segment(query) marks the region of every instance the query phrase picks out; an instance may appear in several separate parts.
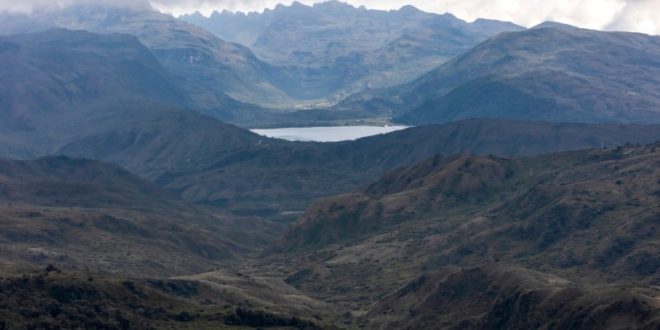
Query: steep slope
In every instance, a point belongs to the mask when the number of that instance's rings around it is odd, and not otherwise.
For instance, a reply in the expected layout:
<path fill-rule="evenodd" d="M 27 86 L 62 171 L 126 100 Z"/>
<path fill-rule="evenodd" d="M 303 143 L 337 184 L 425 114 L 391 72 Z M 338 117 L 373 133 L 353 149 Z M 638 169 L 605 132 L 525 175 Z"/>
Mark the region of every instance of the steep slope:
<path fill-rule="evenodd" d="M 588 150 L 523 158 L 506 158 L 467 156 L 448 158 L 437 157 L 390 173 L 374 184 L 352 194 L 322 200 L 308 210 L 280 239 L 273 254 L 245 266 L 245 272 L 254 276 L 278 276 L 308 295 L 343 307 L 346 312 L 340 319 L 347 324 L 369 328 L 411 327 L 464 328 L 537 327 L 587 329 L 593 327 L 615 329 L 625 323 L 646 329 L 657 327 L 660 313 L 658 283 L 658 235 L 657 231 L 659 150 L 657 145 L 629 146 L 605 150 Z M 528 324 L 529 320 L 539 320 L 538 324 Z"/>
<path fill-rule="evenodd" d="M 658 108 L 660 97 L 658 89 L 660 73 L 660 37 L 631 33 L 591 31 L 567 26 L 542 25 L 526 31 L 502 34 L 492 38 L 410 84 L 400 87 L 398 95 L 408 111 L 395 118 L 400 122 L 416 124 L 451 121 L 467 118 L 481 117 L 572 122 L 658 122 Z"/>
<path fill-rule="evenodd" d="M 0 55 L 0 104 L 0 130 L 4 156 L 30 158 L 51 154 L 66 144 L 95 135 L 114 134 L 122 138 L 121 144 L 139 143 L 152 138 L 162 142 L 158 145 L 143 145 L 142 156 L 133 158 L 131 164 L 146 162 L 145 156 L 162 164 L 183 162 L 189 153 L 201 152 L 210 148 L 218 151 L 256 143 L 260 139 L 257 135 L 183 109 L 190 101 L 171 76 L 158 62 L 151 52 L 131 36 L 116 34 L 97 34 L 81 31 L 52 30 L 45 32 L 0 38 L 5 50 Z M 165 135 L 168 141 L 179 140 L 179 149 L 164 148 Z M 152 157 L 146 149 L 158 149 L 159 154 L 167 154 L 168 159 Z M 110 152 L 119 146 L 96 146 L 95 152 Z M 199 131 L 190 130 L 189 127 L 201 127 Z M 142 132 L 140 136 L 129 133 Z"/>
<path fill-rule="evenodd" d="M 166 69 L 176 75 L 178 81 L 194 102 L 197 110 L 223 118 L 229 117 L 233 114 L 240 114 L 236 108 L 247 112 L 262 111 L 257 107 L 242 104 L 233 99 L 264 104 L 276 104 L 288 98 L 277 69 L 259 60 L 246 47 L 226 42 L 203 30 L 147 7 L 126 7 L 122 4 L 114 5 L 97 5 L 91 4 L 70 6 L 59 10 L 38 11 L 26 16 L 11 16 L 2 18 L 8 22 L 1 33 L 8 34 L 34 32 L 56 27 L 102 33 L 118 33 L 131 34 L 152 51 Z"/>
<path fill-rule="evenodd" d="M 207 154 L 200 153 L 191 158 L 189 167 L 170 170 L 158 176 L 157 182 L 168 188 L 179 192 L 188 199 L 225 206 L 233 210 L 250 214 L 279 214 L 283 212 L 304 210 L 315 199 L 352 190 L 367 183 L 391 169 L 416 162 L 437 154 L 450 155 L 465 153 L 508 155 L 529 155 L 552 151 L 572 150 L 589 147 L 612 146 L 627 143 L 649 143 L 660 139 L 660 128 L 656 126 L 642 126 L 532 123 L 511 121 L 470 120 L 462 122 L 407 129 L 400 132 L 341 143 L 283 143 L 265 139 L 258 145 L 219 153 Z M 121 158 L 128 158 L 132 154 L 120 152 Z M 65 152 L 76 154 L 72 146 Z"/>
<path fill-rule="evenodd" d="M 156 101 L 175 106 L 184 106 L 190 102 L 182 90 L 177 87 L 172 76 L 167 73 L 152 54 L 133 37 L 128 35 L 114 34 L 102 36 L 86 32 L 76 32 L 65 30 L 53 30 L 43 33 L 0 37 L 0 107 L 0 127 L 5 131 L 34 131 L 37 127 L 52 124 L 54 120 L 60 122 L 87 115 L 95 109 L 112 103 L 119 104 L 123 102 Z"/>
<path fill-rule="evenodd" d="M 115 166 L 89 160 L 79 160 L 62 157 L 53 157 L 30 161 L 0 160 L 0 207 L 1 211 L 0 260 L 41 265 L 52 263 L 82 269 L 125 274 L 161 276 L 187 274 L 199 272 L 253 250 L 250 246 L 265 238 L 262 234 L 251 235 L 249 228 L 254 223 L 248 219 L 237 220 L 187 204 L 174 195 Z"/>
<path fill-rule="evenodd" d="M 439 15 L 423 12 L 411 6 L 407 6 L 395 11 L 368 10 L 337 1 L 328 1 L 309 6 L 296 2 L 289 6 L 279 5 L 272 10 L 266 9 L 263 13 L 215 12 L 207 18 L 198 13 L 181 17 L 182 19 L 207 29 L 221 38 L 246 45 L 267 61 L 287 68 L 287 72 L 293 81 L 299 81 L 297 98 L 308 102 L 301 102 L 301 106 L 321 106 L 362 90 L 390 86 L 416 78 L 489 37 L 505 31 L 519 31 L 523 28 L 510 23 L 482 20 L 469 24 L 449 14 Z"/>
<path fill-rule="evenodd" d="M 504 195 L 513 180 L 514 173 L 519 171 L 520 165 L 513 161 L 491 157 L 456 156 L 448 158 L 437 156 L 407 168 L 403 168 L 387 174 L 377 182 L 367 187 L 363 191 L 319 201 L 302 215 L 299 220 L 281 237 L 279 244 L 286 250 L 324 246 L 353 239 L 392 225 L 415 215 L 457 207 L 467 207 L 492 202 L 493 196 Z"/>
<path fill-rule="evenodd" d="M 252 299 L 237 300 L 233 295 L 227 292 L 227 285 L 223 290 L 199 281 L 174 279 L 111 277 L 103 273 L 63 271 L 51 265 L 43 270 L 23 269 L 3 264 L 0 282 L 0 326 L 7 328 L 51 328 L 64 327 L 68 328 L 121 329 L 198 329 L 202 328 L 223 329 L 243 329 L 247 327 L 276 327 L 283 329 L 316 328 L 319 320 L 312 318 L 308 310 L 295 308 L 288 304 L 289 300 L 294 302 L 296 298 L 280 299 L 278 308 L 263 305 L 263 301 Z M 320 305 L 306 299 L 309 309 Z"/>
<path fill-rule="evenodd" d="M 179 99 L 168 75 L 133 37 L 56 30 L 42 33 L 4 38 L 10 42 L 21 45 L 19 56 L 1 53 L 0 69 L 8 74 L 0 76 L 9 107 L 0 110 L 12 127 L 0 129 L 0 150 L 3 156 L 27 159 L 55 154 L 104 160 L 118 164 L 180 194 L 187 200 L 214 204 L 242 214 L 277 215 L 305 209 L 314 199 L 352 190 L 376 178 L 385 171 L 438 154 L 449 155 L 464 152 L 505 155 L 529 154 L 626 143 L 648 143 L 657 140 L 660 134 L 657 126 L 630 125 L 608 125 L 552 124 L 507 121 L 475 120 L 436 126 L 413 128 L 393 134 L 337 144 L 294 143 L 266 138 L 176 106 Z M 21 75 L 12 68 L 29 68 L 33 74 Z M 103 48 L 95 44 L 116 46 Z M 61 60 L 78 58 L 78 62 Z M 20 91 L 12 86 L 25 86 Z M 114 78 L 104 83 L 106 76 Z M 145 72 L 138 77 L 134 72 Z"/>
<path fill-rule="evenodd" d="M 521 268 L 489 265 L 484 267 L 446 271 L 422 275 L 378 304 L 360 320 L 367 328 L 432 329 L 473 329 L 496 328 L 518 329 L 522 328 L 573 329 L 617 329 L 623 327 L 639 329 L 653 329 L 660 326 L 660 314 L 655 298 L 657 293 L 650 289 L 639 289 L 632 286 L 623 287 L 601 286 L 586 289 L 558 277 L 531 271 Z"/>
<path fill-rule="evenodd" d="M 403 222 L 430 219 L 460 211 L 473 219 L 453 229 L 452 238 L 440 244 L 448 249 L 442 251 L 439 263 L 454 262 L 475 254 L 482 258 L 524 260 L 529 263 L 542 262 L 553 267 L 577 270 L 593 269 L 613 276 L 646 277 L 653 282 L 653 276 L 659 270 L 657 260 L 648 263 L 648 258 L 657 253 L 657 236 L 652 227 L 658 215 L 658 153 L 657 144 L 646 147 L 620 147 L 608 150 L 596 150 L 512 159 L 493 157 L 461 156 L 448 158 L 436 157 L 389 173 L 375 183 L 352 195 L 340 196 L 321 201 L 307 211 L 279 242 L 286 249 L 300 249 L 310 245 L 323 246 L 364 236 Z M 605 232 L 609 238 L 601 237 Z"/>

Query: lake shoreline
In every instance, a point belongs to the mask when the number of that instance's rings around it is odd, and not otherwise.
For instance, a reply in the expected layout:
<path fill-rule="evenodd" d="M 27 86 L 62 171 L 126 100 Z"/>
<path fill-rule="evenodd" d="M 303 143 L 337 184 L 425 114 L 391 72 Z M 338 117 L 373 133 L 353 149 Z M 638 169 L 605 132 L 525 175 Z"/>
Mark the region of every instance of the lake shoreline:
<path fill-rule="evenodd" d="M 382 126 L 365 126 L 367 125 L 357 126 L 353 125 L 351 126 L 331 126 L 299 127 L 274 128 L 264 129 L 250 129 L 250 131 L 262 136 L 290 141 L 309 142 L 335 142 L 350 141 L 371 136 L 390 133 L 411 127 L 402 125 Z"/>

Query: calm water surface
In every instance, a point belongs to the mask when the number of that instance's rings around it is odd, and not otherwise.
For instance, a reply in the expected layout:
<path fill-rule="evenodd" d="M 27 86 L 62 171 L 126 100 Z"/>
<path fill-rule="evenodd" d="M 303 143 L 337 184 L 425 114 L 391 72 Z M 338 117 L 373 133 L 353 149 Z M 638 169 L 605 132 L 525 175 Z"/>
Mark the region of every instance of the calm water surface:
<path fill-rule="evenodd" d="M 265 129 L 252 129 L 251 131 L 260 135 L 292 141 L 306 141 L 329 142 L 335 142 L 351 140 L 355 140 L 361 138 L 375 135 L 388 133 L 408 128 L 408 126 L 338 126 L 334 127 L 305 127 L 287 128 Z"/>

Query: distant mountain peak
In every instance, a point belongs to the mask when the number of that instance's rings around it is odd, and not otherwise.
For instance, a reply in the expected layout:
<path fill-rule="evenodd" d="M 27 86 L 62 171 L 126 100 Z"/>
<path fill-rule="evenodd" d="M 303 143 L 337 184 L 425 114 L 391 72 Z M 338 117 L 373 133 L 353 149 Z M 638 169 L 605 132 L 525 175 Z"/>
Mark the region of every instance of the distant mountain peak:
<path fill-rule="evenodd" d="M 545 21 L 531 28 L 532 29 L 550 28 L 554 28 L 559 29 L 559 28 L 564 29 L 577 29 L 577 27 L 568 24 L 552 21 Z"/>
<path fill-rule="evenodd" d="M 313 4 L 313 7 L 319 7 L 324 8 L 322 7 L 347 8 L 345 7 L 352 8 L 357 8 L 352 5 L 348 3 L 336 0 L 331 0 L 327 1 L 321 2 Z"/>
<path fill-rule="evenodd" d="M 421 10 L 416 7 L 412 5 L 405 5 L 399 9 L 399 12 L 409 14 L 423 13 Z"/>

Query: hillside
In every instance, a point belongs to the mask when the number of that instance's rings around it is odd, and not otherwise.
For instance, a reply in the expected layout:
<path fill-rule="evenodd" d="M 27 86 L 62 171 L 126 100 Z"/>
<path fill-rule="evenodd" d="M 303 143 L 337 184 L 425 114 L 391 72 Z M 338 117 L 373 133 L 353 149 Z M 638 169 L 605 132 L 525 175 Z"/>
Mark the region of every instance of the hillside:
<path fill-rule="evenodd" d="M 660 139 L 660 129 L 656 126 L 643 126 L 533 123 L 501 120 L 469 120 L 455 123 L 407 129 L 399 132 L 342 143 L 285 143 L 263 139 L 260 145 L 220 153 L 206 154 L 201 153 L 191 157 L 190 166 L 161 172 L 155 181 L 167 188 L 178 192 L 187 199 L 223 206 L 243 214 L 277 215 L 289 211 L 302 211 L 316 199 L 356 189 L 394 168 L 416 162 L 437 154 L 450 155 L 465 153 L 508 155 L 530 155 L 553 151 L 574 150 L 582 148 L 619 145 L 627 142 L 636 143 L 650 143 Z M 128 159 L 132 153 L 119 152 L 121 159 Z M 76 154 L 73 149 L 64 149 L 67 153 Z"/>
<path fill-rule="evenodd" d="M 207 283 L 192 280 L 147 278 L 128 278 L 90 272 L 74 272 L 51 266 L 38 270 L 6 264 L 2 264 L 0 287 L 0 326 L 7 328 L 51 328 L 64 327 L 68 328 L 121 329 L 198 329 L 202 328 L 223 329 L 244 329 L 248 327 L 276 327 L 283 329 L 318 328 L 319 321 L 311 316 L 310 308 L 323 306 L 310 299 L 305 300 L 306 307 L 297 307 L 303 305 L 293 297 L 278 300 L 279 306 L 267 305 L 267 300 L 262 297 L 249 297 L 245 295 L 247 285 L 238 290 L 224 286 L 224 290 Z M 259 296 L 259 288 L 253 288 L 254 292 Z M 270 292 L 283 294 L 276 289 Z M 237 296 L 236 291 L 244 294 Z"/>
<path fill-rule="evenodd" d="M 190 102 L 184 93 L 148 49 L 131 36 L 119 34 L 100 35 L 87 32 L 56 29 L 42 33 L 0 37 L 0 121 L 3 132 L 35 131 L 38 127 L 65 121 L 91 114 L 94 109 L 112 104 L 150 100 L 174 106 L 185 106 Z"/>
<path fill-rule="evenodd" d="M 51 263 L 72 268 L 125 274 L 160 276 L 189 274 L 204 271 L 213 265 L 225 263 L 245 254 L 254 252 L 254 245 L 267 238 L 268 233 L 253 233 L 250 228 L 256 223 L 249 219 L 238 219 L 187 204 L 173 194 L 135 176 L 116 166 L 90 160 L 79 160 L 62 157 L 51 157 L 30 161 L 0 160 L 0 233 L 0 261 L 44 266 Z"/>
<path fill-rule="evenodd" d="M 332 0 L 309 6 L 296 2 L 259 13 L 216 13 L 207 19 L 198 13 L 179 19 L 157 11 L 153 0 L 60 0 L 0 4 L 0 330 L 9 329 L 550 329 L 660 330 L 660 37 L 633 33 L 592 31 L 549 22 L 527 30 L 509 23 L 481 19 L 468 23 L 450 15 L 427 14 L 409 5 L 392 11 L 369 10 Z M 392 133 L 336 143 L 292 142 L 258 135 L 240 125 L 389 124 L 394 120 L 417 125 Z M 186 5 L 201 10 L 220 3 L 186 1 Z M 231 8 L 250 4 L 224 3 Z"/>
<path fill-rule="evenodd" d="M 64 145 L 96 135 L 112 133 L 134 143 L 142 143 L 136 136 L 131 137 L 130 132 L 143 132 L 142 138 L 162 134 L 171 134 L 169 140 L 189 136 L 193 141 L 178 140 L 187 147 L 177 152 L 194 152 L 206 148 L 218 150 L 256 143 L 260 137 L 251 133 L 184 109 L 191 103 L 172 76 L 136 38 L 126 34 L 103 34 L 57 29 L 39 33 L 0 37 L 5 50 L 0 53 L 0 101 L 2 105 L 0 112 L 0 137 L 3 141 L 1 150 L 4 157 L 34 158 L 54 153 Z M 188 127 L 207 127 L 200 132 L 208 139 L 196 138 L 198 131 L 189 131 Z M 169 160 L 157 159 L 161 163 L 184 161 L 168 152 Z M 97 152 L 111 152 L 114 146 L 104 146 L 109 149 L 95 148 Z M 136 157 L 132 162 L 144 162 L 144 158 Z M 149 157 L 143 149 L 142 157 Z"/>
<path fill-rule="evenodd" d="M 524 158 L 508 158 L 473 156 L 434 157 L 409 167 L 403 167 L 384 176 L 376 182 L 355 193 L 323 200 L 310 208 L 280 241 L 284 249 L 299 249 L 311 244 L 317 247 L 350 240 L 410 221 L 429 220 L 459 211 L 471 220 L 455 228 L 451 239 L 443 243 L 452 248 L 442 251 L 444 261 L 458 260 L 477 251 L 482 258 L 502 259 L 507 258 L 543 261 L 556 267 L 580 269 L 591 268 L 616 276 L 617 273 L 645 277 L 652 281 L 658 267 L 647 269 L 645 258 L 654 255 L 656 235 L 650 228 L 657 217 L 658 161 L 657 144 L 646 147 L 618 147 L 613 149 L 570 152 Z M 608 232 L 611 239 L 583 241 L 588 237 L 594 238 Z M 632 218 L 624 216 L 633 213 L 638 216 Z M 448 225 L 451 220 L 447 218 L 442 225 Z M 510 250 L 512 245 L 519 247 L 514 251 Z"/>
<path fill-rule="evenodd" d="M 176 106 L 187 99 L 168 100 L 177 97 L 176 86 L 171 84 L 167 73 L 133 37 L 125 35 L 107 35 L 60 30 L 4 38 L 9 42 L 21 45 L 19 56 L 3 53 L 0 69 L 8 73 L 0 77 L 6 88 L 8 107 L 1 109 L 3 118 L 11 118 L 11 127 L 0 130 L 0 151 L 4 157 L 28 159 L 54 154 L 103 160 L 120 165 L 191 201 L 217 205 L 239 214 L 278 216 L 304 210 L 314 199 L 353 190 L 393 168 L 415 162 L 437 154 L 472 153 L 506 155 L 525 155 L 590 147 L 619 145 L 625 143 L 648 143 L 658 140 L 660 133 L 658 126 L 557 124 L 499 120 L 471 120 L 443 125 L 413 128 L 397 133 L 337 144 L 296 143 L 266 138 Z M 33 74 L 24 76 L 12 68 L 29 68 Z M 42 88 L 24 88 L 15 92 L 12 86 L 34 86 Z M 62 59 L 79 57 L 80 61 L 67 61 Z M 145 72 L 138 77 L 133 72 Z"/>
<path fill-rule="evenodd" d="M 287 251 L 249 260 L 206 273 L 173 280 L 141 278 L 145 275 L 175 274 L 218 265 L 211 253 L 230 238 L 248 242 L 241 232 L 221 230 L 240 225 L 240 221 L 218 223 L 220 216 L 207 221 L 203 211 L 182 202 L 118 168 L 98 162 L 57 157 L 26 162 L 2 161 L 0 179 L 2 190 L 3 261 L 81 269 L 82 264 L 91 269 L 140 275 L 138 279 L 113 279 L 91 273 L 37 274 L 19 277 L 4 273 L 16 266 L 3 267 L 2 291 L 23 294 L 30 298 L 0 307 L 0 313 L 13 324 L 33 324 L 37 320 L 23 316 L 27 306 L 48 305 L 50 309 L 30 308 L 40 322 L 99 322 L 110 325 L 125 319 L 135 324 L 191 325 L 247 325 L 252 326 L 289 325 L 307 322 L 326 326 L 380 328 L 408 325 L 477 328 L 497 326 L 528 327 L 530 319 L 556 321 L 556 327 L 590 328 L 596 325 L 607 330 L 625 323 L 652 330 L 658 323 L 657 288 L 657 236 L 653 230 L 657 217 L 658 146 L 654 145 L 646 147 L 629 146 L 605 150 L 590 150 L 521 158 L 470 156 L 438 157 L 392 172 L 356 193 L 363 197 L 335 198 L 320 202 L 301 218 L 302 223 L 317 222 L 323 230 L 289 231 L 281 242 Z M 86 311 L 99 302 L 114 312 L 89 318 Z"/>
<path fill-rule="evenodd" d="M 500 34 L 487 40 L 413 82 L 383 91 L 373 91 L 350 97 L 336 108 L 343 109 L 362 110 L 370 113 L 393 114 L 395 121 L 415 125 L 454 121 L 469 118 L 499 118 L 559 122 L 655 123 L 658 119 L 658 107 L 660 96 L 657 89 L 660 64 L 657 59 L 660 52 L 660 37 L 634 33 L 594 31 L 565 26 L 547 24 L 525 31 Z"/>
<path fill-rule="evenodd" d="M 373 309 L 359 321 L 368 328 L 439 329 L 530 328 L 546 327 L 550 329 L 589 329 L 593 328 L 612 329 L 627 327 L 638 329 L 653 329 L 660 325 L 660 317 L 655 299 L 658 293 L 651 289 L 639 289 L 632 286 L 603 286 L 586 289 L 557 277 L 520 268 L 494 265 L 475 268 L 449 270 L 423 275 L 375 305 Z"/>
<path fill-rule="evenodd" d="M 644 147 L 632 146 L 604 150 L 596 149 L 523 158 L 505 158 L 476 156 L 436 157 L 392 172 L 373 184 L 353 193 L 319 201 L 282 235 L 278 244 L 266 258 L 247 264 L 245 272 L 258 276 L 281 276 L 289 284 L 317 299 L 334 303 L 351 312 L 342 317 L 343 322 L 368 328 L 399 327 L 479 328 L 490 327 L 536 327 L 526 322 L 534 320 L 554 328 L 616 328 L 622 324 L 636 324 L 636 328 L 653 329 L 659 322 L 658 289 L 658 236 L 655 228 L 658 217 L 658 144 Z"/>
<path fill-rule="evenodd" d="M 200 14 L 184 15 L 182 19 L 212 32 L 220 38 L 245 45 L 266 61 L 284 68 L 291 81 L 298 81 L 296 97 L 301 105 L 310 107 L 321 106 L 337 101 L 350 94 L 367 89 L 387 87 L 409 81 L 422 75 L 491 36 L 506 31 L 518 31 L 524 29 L 511 23 L 486 20 L 467 23 L 449 14 L 440 15 L 423 12 L 411 6 L 392 11 L 370 10 L 337 1 L 327 1 L 308 6 L 294 1 L 290 6 L 278 5 L 273 10 L 267 9 L 262 13 L 215 12 L 208 18 Z"/>
<path fill-rule="evenodd" d="M 26 16 L 2 13 L 3 23 L 1 34 L 15 34 L 31 32 L 39 32 L 54 28 L 62 28 L 100 33 L 119 33 L 133 35 L 152 52 L 161 64 L 177 78 L 177 82 L 186 92 L 194 103 L 194 109 L 209 114 L 226 119 L 244 112 L 263 112 L 259 107 L 244 104 L 235 100 L 252 103 L 273 104 L 287 100 L 286 81 L 276 68 L 258 59 L 248 48 L 221 40 L 209 32 L 146 7 L 135 6 L 90 4 L 86 5 L 77 4 L 62 9 L 38 11 Z"/>

